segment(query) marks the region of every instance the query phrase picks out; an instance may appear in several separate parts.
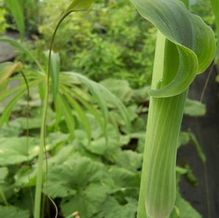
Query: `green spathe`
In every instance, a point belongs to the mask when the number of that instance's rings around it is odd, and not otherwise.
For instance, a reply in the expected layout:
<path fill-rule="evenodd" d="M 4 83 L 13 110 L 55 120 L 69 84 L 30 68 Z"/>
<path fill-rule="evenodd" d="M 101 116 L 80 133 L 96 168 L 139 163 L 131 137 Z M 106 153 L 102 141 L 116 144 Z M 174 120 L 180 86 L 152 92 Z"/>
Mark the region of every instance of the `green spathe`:
<path fill-rule="evenodd" d="M 204 71 L 209 65 L 209 64 L 213 59 L 215 55 L 215 47 L 214 33 L 198 16 L 194 15 L 187 10 L 183 3 L 178 0 L 131 0 L 141 15 L 155 25 L 166 38 L 175 45 L 179 58 L 178 68 L 177 71 L 172 79 L 166 83 L 166 81 L 161 81 L 155 88 L 150 91 L 151 96 L 158 97 L 167 97 L 174 96 L 183 92 L 187 89 L 194 79 L 196 75 Z"/>
<path fill-rule="evenodd" d="M 153 24 L 159 30 L 158 33 L 156 49 L 152 82 L 150 93 L 150 103 L 147 127 L 145 148 L 140 193 L 138 211 L 138 218 L 168 218 L 174 207 L 176 196 L 176 180 L 175 172 L 177 144 L 184 108 L 185 101 L 189 87 L 197 75 L 205 70 L 213 60 L 216 48 L 214 34 L 212 30 L 197 16 L 189 12 L 181 1 L 177 0 L 131 0 L 141 15 Z"/>

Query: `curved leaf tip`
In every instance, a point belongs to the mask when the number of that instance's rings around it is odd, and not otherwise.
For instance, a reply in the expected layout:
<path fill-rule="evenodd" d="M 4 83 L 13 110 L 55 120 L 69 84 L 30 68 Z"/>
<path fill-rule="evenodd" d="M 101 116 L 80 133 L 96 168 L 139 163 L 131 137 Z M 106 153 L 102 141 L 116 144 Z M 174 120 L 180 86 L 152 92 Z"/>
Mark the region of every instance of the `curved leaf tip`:
<path fill-rule="evenodd" d="M 77 11 L 88 10 L 94 1 L 95 0 L 73 0 L 69 7 L 68 7 L 67 11 Z"/>
<path fill-rule="evenodd" d="M 169 41 L 175 45 L 177 52 L 175 55 L 178 55 L 179 61 L 175 75 L 169 83 L 157 84 L 160 86 L 150 91 L 150 95 L 154 97 L 169 97 L 178 95 L 188 89 L 188 88 L 195 78 L 197 74 L 201 73 L 206 70 L 206 69 L 214 59 L 216 50 L 216 44 L 214 34 L 210 27 L 209 27 L 203 22 L 201 18 L 189 12 L 181 1 L 177 0 L 130 0 L 135 6 L 137 10 L 142 16 L 153 24 L 166 38 Z"/>

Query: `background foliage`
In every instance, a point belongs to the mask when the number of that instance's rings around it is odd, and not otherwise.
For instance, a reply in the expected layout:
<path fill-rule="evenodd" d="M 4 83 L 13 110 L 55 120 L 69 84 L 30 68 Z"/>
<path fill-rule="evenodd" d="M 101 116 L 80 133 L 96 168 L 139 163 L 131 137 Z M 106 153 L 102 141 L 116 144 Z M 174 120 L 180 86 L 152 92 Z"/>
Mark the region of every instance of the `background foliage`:
<path fill-rule="evenodd" d="M 48 161 L 47 181 L 44 186 L 45 202 L 45 217 L 51 217 L 54 213 L 53 206 L 46 196 L 50 196 L 54 199 L 60 210 L 59 216 L 68 218 L 74 212 L 79 211 L 81 218 L 110 218 L 115 217 L 134 218 L 136 213 L 145 130 L 149 100 L 147 92 L 151 77 L 155 38 L 155 31 L 152 26 L 140 17 L 131 5 L 124 0 L 117 1 L 111 0 L 103 1 L 99 0 L 95 3 L 94 7 L 89 13 L 75 14 L 68 18 L 61 27 L 57 36 L 55 46 L 56 55 L 60 55 L 60 65 L 58 69 L 60 86 L 58 92 L 62 99 L 62 106 L 58 110 L 51 96 L 48 118 L 48 132 L 46 152 Z M 59 16 L 71 0 L 54 1 L 50 0 L 42 1 L 23 1 L 23 7 L 25 30 L 25 38 L 22 42 L 18 39 L 16 44 L 17 56 L 15 62 L 22 62 L 22 71 L 30 83 L 30 96 L 26 95 L 26 87 L 22 77 L 17 72 L 12 72 L 5 83 L 0 85 L 0 109 L 1 115 L 0 152 L 0 217 L 31 217 L 33 209 L 33 199 L 36 176 L 36 159 L 38 152 L 40 126 L 41 102 L 43 88 L 42 83 L 46 70 L 47 58 L 46 54 L 53 30 Z M 198 218 L 202 216 L 186 201 L 178 193 L 176 205 L 171 218 Z M 0 32 L 9 31 L 18 29 L 13 15 L 8 7 L 0 0 Z M 190 7 L 193 11 L 200 14 L 210 24 L 214 27 L 213 20 L 208 1 L 197 1 Z M 185 114 L 189 116 L 203 116 L 206 111 L 205 105 L 199 102 L 188 99 L 186 103 Z M 190 132 L 181 132 L 179 146 L 192 141 L 197 151 L 197 155 L 204 161 L 205 157 L 194 135 Z M 191 169 L 186 165 L 177 168 L 177 175 L 179 182 L 182 175 L 186 177 L 193 184 L 195 179 Z M 122 106 L 118 108 L 118 101 L 126 106 L 132 129 L 128 132 L 126 120 L 122 119 L 121 110 Z M 85 85 L 79 78 L 82 74 L 100 83 L 95 83 L 89 79 Z M 109 100 L 110 93 L 117 97 L 116 104 Z M 102 93 L 99 84 L 110 91 Z M 8 73 L 1 68 L 1 76 Z M 104 117 L 103 113 L 107 108 L 108 116 Z M 66 97 L 66 90 L 71 94 L 69 98 Z M 15 98 L 19 90 L 23 92 Z M 91 84 L 93 88 L 89 89 L 87 84 Z M 104 127 L 104 119 L 108 125 Z M 66 70 L 70 75 L 66 76 Z M 71 101 L 76 98 L 76 102 Z"/>

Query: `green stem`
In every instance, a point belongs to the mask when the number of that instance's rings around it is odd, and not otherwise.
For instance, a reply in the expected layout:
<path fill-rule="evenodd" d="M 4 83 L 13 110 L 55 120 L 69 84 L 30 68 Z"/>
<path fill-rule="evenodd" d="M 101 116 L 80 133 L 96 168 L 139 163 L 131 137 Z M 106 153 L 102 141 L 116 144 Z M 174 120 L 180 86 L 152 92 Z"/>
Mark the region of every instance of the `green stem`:
<path fill-rule="evenodd" d="M 46 118 L 48 107 L 49 92 L 49 88 L 47 84 L 47 80 L 44 82 L 46 83 L 45 88 L 45 93 L 43 105 L 42 117 L 42 121 L 40 137 L 40 147 L 38 159 L 37 170 L 36 186 L 35 195 L 35 201 L 34 214 L 34 218 L 40 218 L 41 208 L 41 203 L 42 195 L 41 197 L 43 180 L 44 162 L 44 150 L 46 142 L 45 143 L 46 131 Z"/>
<path fill-rule="evenodd" d="M 45 94 L 43 103 L 42 116 L 41 128 L 40 139 L 40 148 L 38 157 L 37 172 L 36 184 L 35 197 L 34 218 L 40 218 L 41 211 L 41 207 L 42 195 L 41 197 L 43 183 L 44 165 L 44 152 L 46 148 L 46 133 L 47 113 L 49 105 L 49 104 L 50 80 L 51 70 L 51 58 L 52 50 L 55 38 L 57 32 L 59 27 L 63 21 L 72 11 L 67 11 L 59 20 L 56 26 L 53 34 L 52 37 L 50 45 L 48 63 L 48 72 L 45 78 Z M 46 164 L 46 168 L 47 170 L 47 166 Z"/>
<path fill-rule="evenodd" d="M 176 177 L 175 173 L 176 163 L 176 156 L 178 140 L 183 114 L 185 101 L 187 92 L 186 92 L 177 96 L 166 98 L 150 98 L 150 102 L 147 126 L 145 147 L 144 152 L 144 157 L 142 173 L 140 191 L 138 211 L 138 218 L 145 218 L 148 216 L 151 218 L 165 218 L 169 216 L 175 204 L 176 188 Z M 162 34 L 158 32 L 154 64 L 154 69 L 152 81 L 152 88 L 156 88 L 159 83 L 164 80 L 164 60 L 167 54 L 166 49 L 166 39 Z"/>

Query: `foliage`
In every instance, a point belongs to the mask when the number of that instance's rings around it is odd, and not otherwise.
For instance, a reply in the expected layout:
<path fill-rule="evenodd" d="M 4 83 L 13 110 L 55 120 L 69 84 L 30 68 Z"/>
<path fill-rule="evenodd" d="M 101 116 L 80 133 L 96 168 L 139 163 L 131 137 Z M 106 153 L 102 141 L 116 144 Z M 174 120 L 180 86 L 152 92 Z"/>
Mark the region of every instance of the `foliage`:
<path fill-rule="evenodd" d="M 89 13 L 79 14 L 73 14 L 60 28 L 55 45 L 55 50 L 59 52 L 61 56 L 63 69 L 68 70 L 72 68 L 79 72 L 81 72 L 98 81 L 110 77 L 125 79 L 130 81 L 132 86 L 142 86 L 149 83 L 152 69 L 152 62 L 154 50 L 153 42 L 155 41 L 155 31 L 150 25 L 137 16 L 136 12 L 127 1 L 123 0 L 118 3 L 114 1 L 98 1 Z M 44 49 L 48 44 L 52 31 L 57 20 L 57 9 L 64 10 L 64 6 L 63 1 L 56 2 L 50 0 L 42 3 L 41 8 L 42 23 L 39 27 L 39 31 L 43 36 L 41 43 L 37 42 L 37 46 Z M 67 53 L 69 58 L 65 58 Z M 67 0 L 64 2 L 70 2 Z"/>
<path fill-rule="evenodd" d="M 7 26 L 6 19 L 5 21 L 6 12 L 5 8 L 3 6 L 3 0 L 0 0 L 0 33 L 4 33 Z"/>
<path fill-rule="evenodd" d="M 196 0 L 198 1 L 191 2 L 190 8 L 193 13 L 197 14 L 202 17 L 204 21 L 208 24 L 213 26 L 214 25 L 214 21 L 213 14 L 211 6 L 211 0 Z"/>
<path fill-rule="evenodd" d="M 145 126 L 148 110 L 150 88 L 146 84 L 150 83 L 155 36 L 155 29 L 138 16 L 131 5 L 124 0 L 118 1 L 97 1 L 94 8 L 89 13 L 75 14 L 62 26 L 55 45 L 55 51 L 51 55 L 51 69 L 52 79 L 49 85 L 52 94 L 49 99 L 49 109 L 47 115 L 47 133 L 45 151 L 46 164 L 42 169 L 42 174 L 44 178 L 43 192 L 45 197 L 44 202 L 44 216 L 52 217 L 51 212 L 54 206 L 51 202 L 52 197 L 59 210 L 59 216 L 68 218 L 78 214 L 82 218 L 110 218 L 115 217 L 132 218 L 136 216 L 144 144 Z M 22 0 L 24 20 L 14 19 L 21 34 L 28 36 L 37 25 L 36 20 L 40 23 L 40 34 L 34 35 L 34 45 L 5 38 L 0 39 L 10 44 L 18 50 L 18 55 L 15 63 L 8 63 L 0 65 L 0 122 L 1 126 L 0 137 L 0 160 L 0 217 L 32 217 L 34 192 L 37 176 L 37 159 L 40 141 L 38 136 L 41 128 L 41 105 L 44 98 L 48 55 L 47 49 L 57 18 L 57 11 L 62 12 L 70 0 L 55 2 L 50 0 L 46 1 Z M 170 218 L 198 218 L 202 216 L 186 201 L 178 193 L 176 204 Z M 205 163 L 205 156 L 195 136 L 190 132 L 182 132 L 177 142 L 177 146 L 192 141 L 201 160 Z M 186 103 L 184 113 L 190 116 L 203 116 L 206 110 L 205 106 L 199 102 L 188 99 Z M 187 166 L 185 168 L 176 167 L 178 182 L 181 176 L 192 177 L 192 169 Z M 85 76 L 68 69 L 74 69 L 102 82 L 98 83 L 89 79 Z M 35 16 L 35 7 L 40 5 L 40 17 Z M 12 16 L 16 17 L 16 13 L 12 11 Z M 22 27 L 26 23 L 25 32 Z M 145 86 L 135 89 L 131 87 Z M 113 77 L 121 78 L 116 81 Z M 127 128 L 131 122 L 131 128 Z"/>
<path fill-rule="evenodd" d="M 142 163 L 142 148 L 144 141 L 144 137 L 145 125 L 140 125 L 147 112 L 146 100 L 139 95 L 139 90 L 132 89 L 126 81 L 110 80 L 101 82 L 105 85 L 112 88 L 113 92 L 122 98 L 127 106 L 130 119 L 133 127 L 135 126 L 129 134 L 118 133 L 112 124 L 108 124 L 107 133 L 109 140 L 107 146 L 101 128 L 97 122 L 95 122 L 95 117 L 90 112 L 86 112 L 86 115 L 90 121 L 92 130 L 91 142 L 89 145 L 86 136 L 86 131 L 77 126 L 76 127 L 73 140 L 69 138 L 69 134 L 65 129 L 65 125 L 60 124 L 59 130 L 56 128 L 54 112 L 50 111 L 48 119 L 49 127 L 49 133 L 47 139 L 48 174 L 44 187 L 44 193 L 54 199 L 60 208 L 59 216 L 67 217 L 73 213 L 78 211 L 81 218 L 111 218 L 116 216 L 123 218 L 134 218 L 136 213 L 140 179 L 140 171 Z M 29 217 L 28 213 L 32 212 L 32 191 L 35 185 L 36 173 L 36 158 L 39 152 L 38 145 L 39 143 L 38 134 L 40 126 L 39 109 L 40 104 L 37 100 L 36 92 L 31 92 L 31 98 L 30 102 L 32 114 L 29 118 L 29 126 L 26 126 L 26 121 L 25 117 L 17 117 L 16 114 L 21 113 L 25 104 L 25 99 L 18 102 L 7 125 L 2 128 L 1 135 L 0 152 L 5 154 L 0 160 L 1 170 L 1 189 L 7 203 L 4 207 L 11 214 L 15 209 L 20 211 L 16 213 L 25 213 L 24 217 Z M 190 217 L 191 214 L 201 217 L 190 205 L 179 197 L 176 208 L 173 212 L 173 217 Z M 112 120 L 116 121 L 121 130 L 125 128 L 125 124 L 116 118 L 120 116 L 114 105 L 109 112 L 109 116 Z M 189 133 L 184 133 L 179 144 L 186 144 L 190 139 Z M 187 169 L 177 169 L 178 176 L 182 175 L 187 176 Z M 30 137 L 22 136 L 27 130 L 29 128 Z M 3 198 L 0 197 L 1 203 L 4 204 Z M 125 85 L 118 87 L 119 83 Z M 0 210 L 0 214 L 5 210 Z M 13 207 L 6 205 L 13 205 Z"/>
<path fill-rule="evenodd" d="M 51 84 L 53 92 L 57 92 L 57 99 L 51 100 L 51 104 L 54 103 L 56 108 L 56 120 L 57 125 L 64 117 L 68 130 L 73 136 L 74 128 L 74 124 L 77 125 L 75 119 L 79 121 L 86 130 L 88 137 L 90 134 L 89 122 L 85 116 L 82 108 L 85 108 L 90 111 L 96 117 L 98 122 L 104 131 L 106 124 L 105 120 L 108 118 L 107 105 L 110 104 L 119 108 L 121 115 L 128 126 L 128 118 L 126 115 L 126 111 L 121 101 L 112 94 L 104 87 L 75 72 L 63 72 L 60 76 L 60 82 L 58 90 L 57 87 L 57 81 Z M 26 92 L 26 86 L 25 81 L 20 74 L 15 75 L 12 80 L 17 82 L 21 85 L 10 86 L 9 80 L 9 76 L 20 70 L 22 70 L 29 84 L 31 93 L 32 92 L 38 91 L 39 95 L 35 97 L 42 97 L 42 85 L 45 80 L 45 72 L 41 72 L 44 67 L 39 64 L 30 51 L 24 49 L 21 45 L 10 39 L 2 38 L 1 40 L 8 42 L 13 45 L 21 51 L 25 53 L 39 65 L 37 69 L 33 72 L 30 68 L 23 69 L 24 65 L 17 63 L 2 64 L 1 78 L 5 78 L 5 82 L 0 84 L 2 89 L 5 88 L 9 91 L 0 94 L 0 98 L 5 106 L 5 98 L 11 98 L 11 100 L 4 109 L 0 121 L 1 125 L 9 120 L 10 114 L 13 108 L 22 96 L 25 96 Z M 95 105 L 96 103 L 102 112 L 104 119 L 99 118 L 100 115 Z M 75 108 L 75 113 L 73 118 L 71 108 Z M 55 66 L 55 62 L 57 56 L 54 56 L 53 61 Z M 93 99 L 90 97 L 93 96 Z"/>
<path fill-rule="evenodd" d="M 24 6 L 23 8 L 24 1 L 22 0 L 12 1 L 14 0 L 6 0 L 5 2 L 11 13 L 14 18 L 14 20 L 16 23 L 18 29 L 20 33 L 21 38 L 23 38 L 25 33 L 25 28 L 24 11 Z"/>

